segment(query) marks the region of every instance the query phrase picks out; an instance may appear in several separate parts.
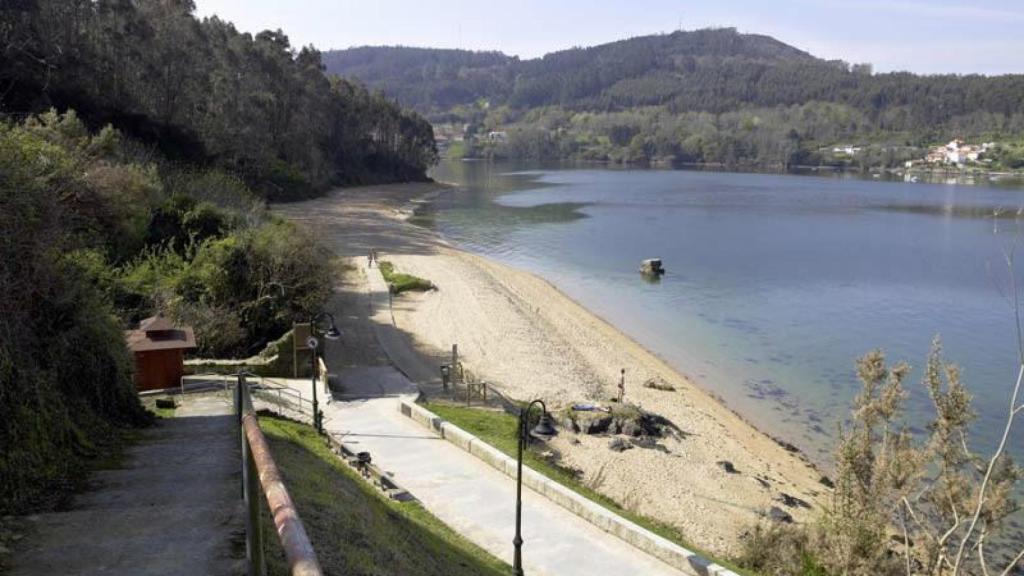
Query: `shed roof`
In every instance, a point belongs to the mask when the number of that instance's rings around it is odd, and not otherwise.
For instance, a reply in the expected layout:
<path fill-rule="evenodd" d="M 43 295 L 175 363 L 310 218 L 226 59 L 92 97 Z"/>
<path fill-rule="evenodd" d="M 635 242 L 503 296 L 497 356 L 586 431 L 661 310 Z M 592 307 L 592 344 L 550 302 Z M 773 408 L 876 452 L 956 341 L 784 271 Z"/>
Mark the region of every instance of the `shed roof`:
<path fill-rule="evenodd" d="M 177 327 L 168 318 L 158 315 L 140 321 L 140 329 L 126 331 L 126 338 L 129 348 L 134 352 L 179 349 L 191 349 L 196 347 L 194 332 L 191 327 Z"/>

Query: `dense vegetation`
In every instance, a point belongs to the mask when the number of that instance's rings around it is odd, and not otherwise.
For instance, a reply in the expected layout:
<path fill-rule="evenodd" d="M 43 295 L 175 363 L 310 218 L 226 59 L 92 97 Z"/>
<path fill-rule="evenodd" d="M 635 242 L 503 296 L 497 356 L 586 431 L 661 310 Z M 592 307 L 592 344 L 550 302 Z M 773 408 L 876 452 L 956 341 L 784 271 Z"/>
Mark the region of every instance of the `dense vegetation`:
<path fill-rule="evenodd" d="M 315 48 L 293 49 L 281 31 L 246 35 L 217 18 L 196 20 L 191 0 L 14 0 L 0 3 L 0 424 L 0 513 L 44 508 L 65 493 L 89 461 L 123 427 L 145 424 L 149 418 L 138 403 L 132 380 L 133 363 L 122 332 L 143 317 L 160 312 L 195 328 L 201 356 L 246 356 L 286 331 L 293 319 L 318 311 L 330 291 L 330 256 L 306 233 L 268 214 L 264 201 L 303 198 L 336 184 L 423 179 L 436 154 L 431 126 L 420 116 L 353 82 L 326 76 Z"/>
<path fill-rule="evenodd" d="M 324 75 L 320 53 L 310 46 L 295 50 L 282 32 L 239 33 L 231 24 L 214 17 L 199 21 L 194 17 L 192 0 L 20 0 L 0 3 L 0 111 L 9 114 L 37 113 L 51 108 L 74 109 L 94 129 L 109 123 L 133 138 L 157 144 L 169 157 L 225 168 L 270 200 L 308 196 L 334 184 L 423 179 L 436 154 L 431 127 L 424 119 L 356 83 Z"/>
<path fill-rule="evenodd" d="M 0 510 L 22 510 L 34 505 L 74 477 L 98 440 L 113 435 L 114 426 L 145 423 L 131 380 L 133 368 L 122 331 L 142 317 L 160 311 L 195 327 L 201 355 L 246 355 L 286 330 L 293 318 L 317 310 L 330 291 L 328 255 L 300 230 L 267 214 L 262 202 L 238 179 L 217 170 L 199 170 L 170 163 L 109 127 L 92 134 L 74 114 L 52 112 L 15 124 L 0 124 L 0 377 L 0 476 L 3 485 Z"/>
<path fill-rule="evenodd" d="M 634 38 L 594 47 L 560 51 L 529 61 L 492 53 L 404 48 L 361 48 L 324 54 L 327 71 L 356 77 L 428 115 L 437 124 L 468 125 L 467 136 L 484 135 L 457 148 L 456 153 L 471 156 L 503 156 L 536 159 L 564 158 L 634 162 L 753 164 L 782 167 L 803 164 L 893 165 L 923 155 L 923 147 L 956 137 L 1017 142 L 1024 140 L 1024 76 L 873 74 L 870 66 L 822 60 L 766 36 L 740 34 L 732 29 L 714 29 Z M 868 145 L 863 155 L 853 158 L 833 153 L 830 146 L 841 143 Z M 1018 148 L 1007 147 L 1000 166 L 1024 165 Z M 486 138 L 490 131 L 507 131 L 507 138 Z"/>

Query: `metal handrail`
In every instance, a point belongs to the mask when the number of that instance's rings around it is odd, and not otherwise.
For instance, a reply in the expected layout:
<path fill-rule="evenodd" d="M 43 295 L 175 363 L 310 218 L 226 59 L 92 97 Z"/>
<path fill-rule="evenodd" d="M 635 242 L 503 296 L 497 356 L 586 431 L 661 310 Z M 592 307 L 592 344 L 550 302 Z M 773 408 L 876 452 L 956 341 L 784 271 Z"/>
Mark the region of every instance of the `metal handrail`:
<path fill-rule="evenodd" d="M 181 376 L 180 381 L 180 392 L 183 396 L 186 392 L 185 379 L 199 380 L 198 384 L 211 383 L 217 383 L 225 393 L 228 389 L 233 375 L 227 375 L 216 373 L 206 373 L 202 374 L 186 374 Z"/>
<path fill-rule="evenodd" d="M 258 497 L 261 491 L 270 509 L 277 532 L 289 566 L 289 573 L 294 576 L 322 576 L 322 570 L 299 515 L 282 480 L 256 416 L 245 374 L 238 374 L 235 394 L 236 408 L 242 447 L 242 495 L 246 505 L 246 554 L 249 576 L 265 576 L 266 566 L 264 561 L 261 510 Z"/>
<path fill-rule="evenodd" d="M 260 392 L 266 391 L 276 393 L 279 399 L 279 403 L 283 403 L 283 396 L 289 396 L 292 400 L 298 400 L 299 410 L 302 411 L 303 402 L 312 406 L 311 400 L 303 396 L 301 390 L 297 390 L 285 385 L 283 385 L 270 379 L 260 377 Z"/>

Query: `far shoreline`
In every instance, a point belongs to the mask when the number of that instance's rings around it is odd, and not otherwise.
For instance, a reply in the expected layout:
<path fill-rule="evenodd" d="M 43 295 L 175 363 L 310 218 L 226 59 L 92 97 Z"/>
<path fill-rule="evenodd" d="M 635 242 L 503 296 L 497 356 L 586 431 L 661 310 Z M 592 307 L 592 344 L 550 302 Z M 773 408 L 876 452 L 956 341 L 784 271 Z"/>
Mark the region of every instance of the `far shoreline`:
<path fill-rule="evenodd" d="M 1006 184 L 1024 189 L 1024 170 L 1012 171 L 994 171 L 978 169 L 919 168 L 873 167 L 863 169 L 841 166 L 819 165 L 796 165 L 786 168 L 775 166 L 714 163 L 679 163 L 655 161 L 644 163 L 622 163 L 609 160 L 567 159 L 542 161 L 543 166 L 549 166 L 553 169 L 564 169 L 598 167 L 610 170 L 655 170 L 793 176 L 850 179 L 896 183 L 908 183 L 949 184 L 951 179 L 957 179 L 953 184 L 967 186 L 988 186 Z M 458 158 L 442 157 L 441 162 L 457 163 L 462 162 L 485 163 L 496 165 L 506 163 L 537 162 L 533 160 L 506 158 Z"/>

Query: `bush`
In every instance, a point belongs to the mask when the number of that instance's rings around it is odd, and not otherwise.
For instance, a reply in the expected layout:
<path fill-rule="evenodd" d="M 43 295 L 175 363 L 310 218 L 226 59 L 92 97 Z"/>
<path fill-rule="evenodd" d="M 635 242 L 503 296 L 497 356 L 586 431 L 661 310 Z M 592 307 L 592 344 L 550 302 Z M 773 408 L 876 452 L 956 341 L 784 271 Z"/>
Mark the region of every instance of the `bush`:
<path fill-rule="evenodd" d="M 428 280 L 404 273 L 399 273 L 395 271 L 393 263 L 386 261 L 380 261 L 379 266 L 380 270 L 392 293 L 397 294 L 407 291 L 426 291 L 434 289 L 436 287 Z"/>
<path fill-rule="evenodd" d="M 81 235 L 66 225 L 78 199 L 64 194 L 68 188 L 81 189 L 80 174 L 71 155 L 29 131 L 4 126 L 0 130 L 0 270 L 0 434 L 0 513 L 21 512 L 59 499 L 79 477 L 86 460 L 119 426 L 144 424 L 148 419 L 137 399 L 131 377 L 131 361 L 120 326 L 108 302 L 94 282 L 101 260 L 95 252 L 76 252 Z M 59 124 L 60 134 L 74 133 L 73 124 Z"/>
<path fill-rule="evenodd" d="M 872 351 L 857 361 L 857 371 L 863 390 L 854 401 L 853 422 L 841 433 L 836 452 L 836 480 L 832 503 L 818 522 L 803 528 L 756 528 L 745 557 L 746 565 L 773 574 L 798 574 L 796 566 L 811 566 L 815 571 L 854 576 L 917 574 L 975 574 L 967 565 L 994 565 L 996 558 L 983 544 L 996 541 L 1007 527 L 1006 518 L 1019 510 L 1012 494 L 1022 473 L 1001 450 L 986 460 L 969 451 L 968 428 L 974 417 L 970 396 L 957 367 L 942 360 L 940 342 L 936 338 L 925 368 L 923 380 L 936 414 L 923 441 L 915 439 L 901 421 L 906 393 L 902 385 L 910 368 L 904 363 L 889 367 L 882 351 Z M 978 522 L 968 520 L 973 513 Z"/>

